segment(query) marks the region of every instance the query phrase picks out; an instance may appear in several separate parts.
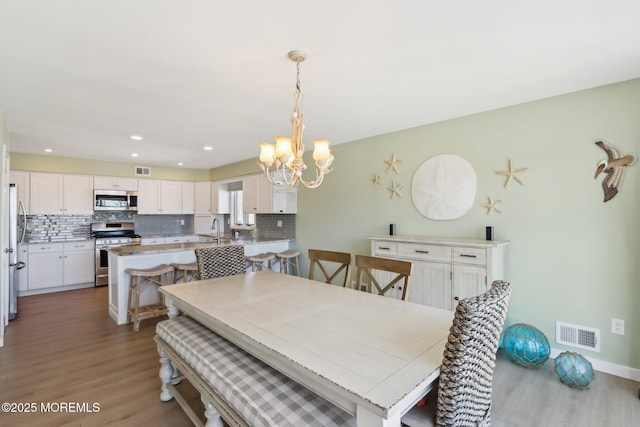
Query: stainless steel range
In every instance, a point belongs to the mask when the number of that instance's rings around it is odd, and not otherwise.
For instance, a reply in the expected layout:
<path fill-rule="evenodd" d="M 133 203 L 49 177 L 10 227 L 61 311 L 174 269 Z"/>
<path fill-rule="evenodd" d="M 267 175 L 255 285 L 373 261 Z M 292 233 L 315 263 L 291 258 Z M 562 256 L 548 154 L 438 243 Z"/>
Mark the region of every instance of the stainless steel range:
<path fill-rule="evenodd" d="M 92 235 L 95 239 L 96 268 L 95 269 L 95 286 L 103 286 L 108 285 L 109 280 L 108 257 L 107 248 L 129 245 L 139 245 L 141 241 L 140 236 L 134 233 L 134 222 L 115 222 L 111 223 L 105 222 L 101 223 L 92 223 L 91 227 Z"/>

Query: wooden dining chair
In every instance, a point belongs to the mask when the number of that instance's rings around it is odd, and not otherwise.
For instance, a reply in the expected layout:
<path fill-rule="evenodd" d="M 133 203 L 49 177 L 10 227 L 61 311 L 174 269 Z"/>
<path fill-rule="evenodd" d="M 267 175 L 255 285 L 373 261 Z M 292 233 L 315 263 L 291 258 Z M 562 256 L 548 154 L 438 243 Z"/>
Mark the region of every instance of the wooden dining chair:
<path fill-rule="evenodd" d="M 215 246 L 195 249 L 196 263 L 198 267 L 198 277 L 201 280 L 247 273 L 246 263 L 244 253 L 244 247 L 241 245 L 224 245 L 222 246 Z"/>
<path fill-rule="evenodd" d="M 411 427 L 437 426 L 441 427 L 462 426 L 491 426 L 490 416 L 492 381 L 500 335 L 503 328 L 512 287 L 510 283 L 503 281 L 494 281 L 489 291 L 481 295 L 461 300 L 457 305 L 453 321 L 443 355 L 437 392 L 433 391 L 427 397 L 426 405 L 413 407 L 401 420 L 402 424 Z"/>
<path fill-rule="evenodd" d="M 315 280 L 315 268 L 317 267 L 324 277 L 320 279 L 326 283 L 335 284 L 334 279 L 338 278 L 343 271 L 344 273 L 344 277 L 342 281 L 342 286 L 346 287 L 350 279 L 351 265 L 351 254 L 342 252 L 329 251 L 313 249 L 308 249 L 308 255 L 310 263 L 309 270 L 309 279 Z M 336 268 L 331 275 L 328 270 L 330 271 Z"/>
<path fill-rule="evenodd" d="M 365 276 L 370 282 L 366 284 L 368 292 L 372 292 L 372 285 L 374 286 L 373 290 L 379 295 L 384 296 L 397 286 L 401 286 L 401 299 L 406 301 L 408 288 L 408 280 L 412 270 L 412 263 L 407 261 L 389 259 L 385 258 L 360 255 L 356 255 L 356 265 L 357 269 L 356 286 L 358 290 L 363 288 Z M 389 275 L 379 275 L 377 279 L 373 271 L 382 271 L 390 273 Z M 389 277 L 388 281 L 381 279 L 381 276 Z M 384 284 L 379 284 L 381 280 Z"/>

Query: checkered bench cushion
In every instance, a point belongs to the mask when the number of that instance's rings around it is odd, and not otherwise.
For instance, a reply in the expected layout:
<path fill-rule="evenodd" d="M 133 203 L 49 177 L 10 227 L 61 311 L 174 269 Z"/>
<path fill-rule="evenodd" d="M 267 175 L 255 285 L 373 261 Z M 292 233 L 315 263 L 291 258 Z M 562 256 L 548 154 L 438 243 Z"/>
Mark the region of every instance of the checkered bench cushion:
<path fill-rule="evenodd" d="M 177 353 L 186 362 L 251 426 L 272 426 L 277 427 L 292 426 L 356 426 L 355 418 L 341 409 L 292 380 L 187 316 L 182 316 L 160 322 L 156 326 L 157 335 Z"/>

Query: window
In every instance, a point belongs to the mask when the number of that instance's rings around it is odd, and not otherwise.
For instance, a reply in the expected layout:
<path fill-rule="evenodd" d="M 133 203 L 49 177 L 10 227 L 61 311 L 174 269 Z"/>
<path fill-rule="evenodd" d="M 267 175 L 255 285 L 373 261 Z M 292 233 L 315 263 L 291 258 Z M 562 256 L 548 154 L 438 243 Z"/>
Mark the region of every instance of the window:
<path fill-rule="evenodd" d="M 233 225 L 244 225 L 245 221 L 244 222 L 243 205 L 243 195 L 242 190 L 237 190 L 235 191 L 230 191 L 230 209 L 231 221 Z"/>
<path fill-rule="evenodd" d="M 236 182 L 232 183 L 229 183 L 230 209 L 231 226 L 251 226 L 255 225 L 255 214 L 245 214 L 243 211 L 243 199 L 242 182 Z"/>

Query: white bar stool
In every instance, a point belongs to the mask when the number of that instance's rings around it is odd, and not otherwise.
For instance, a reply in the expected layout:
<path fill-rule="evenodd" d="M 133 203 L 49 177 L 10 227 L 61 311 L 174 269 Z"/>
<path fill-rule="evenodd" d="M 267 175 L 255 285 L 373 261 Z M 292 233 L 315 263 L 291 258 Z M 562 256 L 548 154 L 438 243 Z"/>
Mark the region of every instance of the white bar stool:
<path fill-rule="evenodd" d="M 301 251 L 295 250 L 287 250 L 282 252 L 274 254 L 279 259 L 280 267 L 280 272 L 286 274 L 291 274 L 290 267 L 295 267 L 296 271 L 296 276 L 300 276 L 299 264 L 298 259 Z"/>
<path fill-rule="evenodd" d="M 146 319 L 161 316 L 168 313 L 168 309 L 162 302 L 140 306 L 140 294 L 148 287 L 153 285 L 158 286 L 162 286 L 171 284 L 169 274 L 174 271 L 174 267 L 164 264 L 155 267 L 144 269 L 139 269 L 129 268 L 124 271 L 130 275 L 129 285 L 128 300 L 127 323 L 130 319 L 134 321 L 133 329 L 136 333 L 139 329 L 140 321 Z M 135 289 L 135 297 L 133 294 Z"/>
<path fill-rule="evenodd" d="M 172 263 L 171 265 L 174 269 L 174 277 L 173 284 L 179 283 L 180 279 L 184 283 L 192 281 L 198 280 L 198 268 L 196 262 L 183 264 L 179 263 Z"/>
<path fill-rule="evenodd" d="M 266 270 L 271 270 L 273 266 L 273 260 L 275 259 L 276 255 L 272 253 L 268 252 L 245 257 L 247 258 L 245 259 L 251 263 L 252 271 L 261 271 L 265 270 L 264 262 L 267 262 L 267 266 Z"/>

